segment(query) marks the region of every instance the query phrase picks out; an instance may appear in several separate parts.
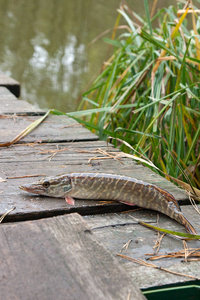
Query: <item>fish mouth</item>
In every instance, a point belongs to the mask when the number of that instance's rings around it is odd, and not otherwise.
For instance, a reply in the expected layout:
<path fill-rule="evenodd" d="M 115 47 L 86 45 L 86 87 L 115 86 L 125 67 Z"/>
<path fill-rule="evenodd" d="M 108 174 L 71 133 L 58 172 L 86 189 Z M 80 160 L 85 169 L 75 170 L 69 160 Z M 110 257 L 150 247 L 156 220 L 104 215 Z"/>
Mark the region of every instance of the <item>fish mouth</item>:
<path fill-rule="evenodd" d="M 30 192 L 31 190 L 31 189 L 28 185 L 26 186 L 27 185 L 25 185 L 19 186 L 20 189 L 25 191 Z"/>
<path fill-rule="evenodd" d="M 44 193 L 43 189 L 38 187 L 37 188 L 29 185 L 23 185 L 18 187 L 20 188 L 20 189 L 27 192 L 35 194 L 40 194 Z"/>
<path fill-rule="evenodd" d="M 19 186 L 20 189 L 23 190 L 27 191 L 27 188 L 24 186 Z"/>

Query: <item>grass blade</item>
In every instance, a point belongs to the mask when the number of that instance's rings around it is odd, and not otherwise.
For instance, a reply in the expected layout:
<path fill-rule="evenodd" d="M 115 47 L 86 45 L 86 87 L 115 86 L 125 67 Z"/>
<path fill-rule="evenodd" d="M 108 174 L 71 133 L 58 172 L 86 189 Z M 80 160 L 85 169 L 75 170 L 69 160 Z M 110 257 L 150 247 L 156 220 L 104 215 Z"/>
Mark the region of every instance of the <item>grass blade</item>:
<path fill-rule="evenodd" d="M 41 123 L 42 123 L 45 118 L 49 115 L 50 111 L 50 109 L 44 116 L 39 119 L 35 121 L 26 128 L 18 135 L 15 138 L 9 142 L 0 144 L 0 147 L 8 147 L 16 143 L 20 140 L 26 136 L 31 132 Z"/>

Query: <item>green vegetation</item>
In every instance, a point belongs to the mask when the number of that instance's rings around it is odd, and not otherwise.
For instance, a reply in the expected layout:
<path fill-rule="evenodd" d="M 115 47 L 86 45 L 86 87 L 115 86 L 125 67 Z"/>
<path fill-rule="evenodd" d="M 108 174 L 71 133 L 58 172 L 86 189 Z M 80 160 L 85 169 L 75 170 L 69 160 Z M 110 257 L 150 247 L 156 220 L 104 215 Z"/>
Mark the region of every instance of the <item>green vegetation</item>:
<path fill-rule="evenodd" d="M 132 11 L 125 5 L 120 7 L 112 39 L 105 39 L 114 49 L 113 54 L 103 67 L 101 74 L 97 77 L 88 91 L 84 93 L 81 105 L 82 111 L 77 112 L 73 115 L 77 117 L 84 115 L 82 123 L 99 135 L 102 140 L 112 136 L 115 145 L 121 140 L 126 141 L 119 144 L 121 149 L 126 152 L 130 152 L 149 159 L 163 172 L 187 182 L 182 173 L 183 169 L 194 186 L 200 188 L 200 154 L 199 150 L 200 138 L 200 70 L 200 21 L 191 2 L 190 7 L 182 7 L 185 11 L 179 11 L 173 6 L 159 10 L 152 18 L 153 12 L 150 16 L 147 0 L 144 0 L 146 15 L 146 21 Z M 119 37 L 115 38 L 116 27 L 124 29 Z M 120 17 L 125 18 L 126 26 L 118 26 Z M 188 29 L 188 18 L 190 12 L 192 29 Z M 127 147 L 127 142 L 133 149 Z"/>

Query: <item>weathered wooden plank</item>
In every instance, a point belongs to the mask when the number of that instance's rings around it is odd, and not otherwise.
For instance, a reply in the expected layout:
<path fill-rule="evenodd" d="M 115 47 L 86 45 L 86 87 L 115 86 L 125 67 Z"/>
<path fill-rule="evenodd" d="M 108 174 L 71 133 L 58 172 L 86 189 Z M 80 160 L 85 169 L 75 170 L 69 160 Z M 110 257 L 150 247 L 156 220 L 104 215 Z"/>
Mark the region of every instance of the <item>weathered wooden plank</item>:
<path fill-rule="evenodd" d="M 95 238 L 81 217 L 77 214 L 71 214 L 71 215 L 43 220 L 14 224 L 0 225 L 0 242 L 3 246 L 0 253 L 1 269 L 0 281 L 1 295 L 2 299 L 48 299 L 91 300 L 95 299 L 99 300 L 110 299 L 145 299 L 141 292 L 135 285 L 120 266 L 116 260 Z"/>
<path fill-rule="evenodd" d="M 184 227 L 166 216 L 159 214 L 159 221 L 157 218 L 157 213 L 152 211 L 144 210 L 138 210 L 133 212 L 97 215 L 85 216 L 84 218 L 93 233 L 100 242 L 115 255 L 122 250 L 122 253 L 130 257 L 137 259 L 141 259 L 145 261 L 150 256 L 144 255 L 148 253 L 154 253 L 154 247 L 158 238 L 157 233 L 152 230 L 137 224 L 133 217 L 156 226 L 157 226 L 157 220 L 160 227 L 176 231 L 181 231 L 185 232 Z M 118 261 L 123 265 L 127 273 L 140 288 L 146 288 L 178 283 L 193 280 L 188 277 L 184 277 L 172 274 L 170 274 L 160 270 L 132 263 L 124 259 L 117 257 Z M 184 258 L 167 258 L 151 262 L 160 267 L 166 268 L 173 271 L 190 275 L 199 278 L 200 261 L 187 263 L 183 262 Z M 166 234 L 162 241 L 159 253 L 164 253 L 178 251 L 184 249 L 183 242 Z M 194 226 L 199 234 L 200 232 L 200 216 L 196 213 L 192 207 L 187 205 L 181 207 L 184 214 Z M 188 248 L 199 248 L 200 244 L 199 240 L 187 241 Z M 130 240 L 132 240 L 127 250 L 121 248 Z"/>
<path fill-rule="evenodd" d="M 122 211 L 127 206 L 117 203 L 103 205 L 96 201 L 77 201 L 74 207 L 67 205 L 63 199 L 48 198 L 29 195 L 18 189 L 19 185 L 33 181 L 35 178 L 28 178 L 10 179 L 5 177 L 39 174 L 53 175 L 70 172 L 102 172 L 120 174 L 137 178 L 154 184 L 169 191 L 180 201 L 187 199 L 185 193 L 166 180 L 144 167 L 124 158 L 120 162 L 111 158 L 107 160 L 89 160 L 93 157 L 102 158 L 104 154 L 94 153 L 96 148 L 106 149 L 106 143 L 100 142 L 97 137 L 82 127 L 72 119 L 65 117 L 51 115 L 35 130 L 21 142 L 32 143 L 36 141 L 45 142 L 49 144 L 31 145 L 17 145 L 8 149 L 0 148 L 0 178 L 5 178 L 5 182 L 0 181 L 0 215 L 15 206 L 15 210 L 6 217 L 5 221 L 20 219 L 23 220 L 40 218 L 78 211 L 82 214 L 94 214 L 86 219 L 96 237 L 115 255 L 129 239 L 133 239 L 126 254 L 138 258 L 145 259 L 145 252 L 152 252 L 152 248 L 157 237 L 154 232 L 135 223 L 128 214 L 93 215 L 101 212 L 107 212 Z M 91 277 L 87 277 L 87 290 L 83 284 L 88 271 L 76 278 L 77 272 L 70 271 L 79 269 L 79 264 L 73 264 L 73 254 L 76 247 L 82 246 L 82 239 L 85 240 L 85 236 L 81 235 L 79 244 L 79 227 L 65 216 L 59 218 L 34 222 L 25 222 L 20 224 L 0 225 L 0 240 L 2 245 L 6 245 L 0 255 L 3 259 L 2 291 L 10 297 L 20 299 L 27 295 L 27 299 L 31 299 L 30 295 L 35 299 L 45 295 L 42 299 L 56 299 L 66 299 L 66 293 L 70 299 L 90 299 L 87 294 L 98 281 L 95 276 L 91 275 L 93 280 L 88 286 Z M 128 275 L 143 288 L 188 280 L 187 278 L 167 274 L 160 271 L 133 264 L 117 257 L 118 261 L 124 266 Z M 0 118 L 0 142 L 9 141 L 36 119 L 36 117 L 20 116 L 15 117 L 6 115 L 6 118 Z M 22 101 L 18 101 L 6 88 L 0 87 L 0 113 L 11 114 L 16 112 L 21 113 L 34 113 L 37 109 Z M 198 276 L 199 263 L 186 265 L 174 260 L 166 260 L 157 263 L 163 266 L 181 272 Z M 76 261 L 81 261 L 82 265 L 90 268 L 93 273 L 93 267 L 88 261 L 92 261 L 99 256 L 104 263 L 108 261 L 93 248 L 93 239 L 84 243 L 85 248 L 89 248 L 89 258 L 86 254 L 86 260 L 82 260 L 82 252 Z M 173 251 L 182 249 L 182 242 L 165 236 L 160 251 Z M 141 210 L 132 214 L 138 218 L 155 224 L 157 214 L 151 211 Z M 160 214 L 159 226 L 181 231 L 182 226 L 170 219 Z M 194 219 L 194 211 L 187 206 L 184 213 L 193 224 L 199 233 L 200 231 L 198 219 Z M 108 282 L 107 275 L 100 275 L 100 282 Z M 93 294 L 91 299 L 110 299 L 104 292 L 104 298 L 98 298 Z M 192 247 L 199 247 L 199 241 L 188 244 Z M 21 281 L 27 288 L 27 292 L 21 288 Z M 91 256 L 91 248 L 96 253 L 96 257 Z M 65 150 L 66 151 L 48 152 L 48 150 Z M 27 279 L 31 283 L 31 287 L 25 284 Z M 103 296 L 97 286 L 98 295 Z M 22 253 L 30 254 L 23 258 Z M 115 295 L 113 299 L 121 299 Z M 81 226 L 85 228 L 81 221 L 79 220 Z M 107 268 L 113 268 L 108 263 Z M 68 278 L 64 283 L 63 278 Z M 66 229 L 67 235 L 63 234 Z"/>
<path fill-rule="evenodd" d="M 148 168 L 140 164 L 135 163 L 133 160 L 125 158 L 115 159 L 105 155 L 106 152 L 110 153 L 111 152 L 117 154 L 119 151 L 109 144 L 109 149 L 104 141 L 88 141 L 86 142 L 53 143 L 41 144 L 18 145 L 7 148 L 0 148 L 0 164 L 2 164 L 2 168 L 8 177 L 13 176 L 21 176 L 33 173 L 33 162 L 35 162 L 35 169 L 39 171 L 44 170 L 41 174 L 45 174 L 48 176 L 60 174 L 74 171 L 79 172 L 105 172 L 113 174 L 118 174 L 125 175 L 139 179 L 156 185 L 171 192 L 178 200 L 183 200 L 187 199 L 185 192 L 174 185 Z M 8 165 L 15 163 L 14 168 L 10 169 Z M 25 179 L 30 181 L 33 179 Z M 98 151 L 104 151 L 102 153 Z"/>
<path fill-rule="evenodd" d="M 30 115 L 41 115 L 45 114 L 44 111 L 38 108 L 36 108 L 32 105 L 23 100 L 15 99 L 10 99 L 10 100 L 6 102 L 3 100 L 3 96 L 0 96 L 0 115 L 10 114 L 21 115 L 25 114 Z"/>
<path fill-rule="evenodd" d="M 18 100 L 12 92 L 10 91 L 5 87 L 0 86 L 0 115 L 7 114 L 35 114 L 35 115 L 39 114 L 43 114 L 46 113 L 42 110 L 30 104 L 23 100 Z"/>
<path fill-rule="evenodd" d="M 137 178 L 154 184 L 169 191 L 175 196 L 177 200 L 184 200 L 187 198 L 184 192 L 168 181 L 154 173 L 149 169 L 133 162 L 129 159 L 124 158 L 119 161 L 111 158 L 89 162 L 92 157 L 103 158 L 105 154 L 89 153 L 100 147 L 104 152 L 106 149 L 106 143 L 99 141 L 93 142 L 87 142 L 65 143 L 28 146 L 23 145 L 0 149 L 0 166 L 1 172 L 0 176 L 6 180 L 5 182 L 0 182 L 0 214 L 2 214 L 7 210 L 15 206 L 16 208 L 9 216 L 13 218 L 36 218 L 67 212 L 72 212 L 76 211 L 82 214 L 97 213 L 108 211 L 116 211 L 127 209 L 128 207 L 118 203 L 103 205 L 97 201 L 85 201 L 77 200 L 74 207 L 67 205 L 64 199 L 60 199 L 45 197 L 41 197 L 30 195 L 20 190 L 19 186 L 36 180 L 39 178 L 24 178 L 8 179 L 11 177 L 42 174 L 49 176 L 71 172 L 102 172 L 125 175 Z M 53 150 L 57 149 L 62 150 L 66 149 L 65 151 L 59 152 L 53 157 L 48 155 L 53 155 L 56 153 L 44 153 L 44 151 Z"/>
<path fill-rule="evenodd" d="M 36 141 L 45 142 L 56 142 L 73 141 L 86 140 L 84 141 L 93 140 L 98 140 L 98 137 L 90 132 L 90 131 L 86 129 L 74 120 L 66 116 L 49 115 L 44 122 L 33 131 L 19 142 L 31 143 Z M 0 118 L 0 142 L 2 143 L 7 142 L 11 140 L 20 133 L 28 126 L 33 122 L 38 119 L 38 117 L 30 116 L 18 116 L 14 118 Z"/>
<path fill-rule="evenodd" d="M 15 100 L 8 100 L 10 101 L 5 103 L 5 102 L 0 103 L 0 115 L 12 114 L 17 115 L 25 115 L 23 114 L 30 115 L 43 115 L 45 114 L 43 110 L 39 109 L 40 108 L 36 109 L 35 107 L 23 100 L 19 100 L 17 99 Z M 1 98 L 0 101 L 1 102 Z"/>
<path fill-rule="evenodd" d="M 20 86 L 19 82 L 7 76 L 1 74 L 0 77 L 0 86 L 6 87 L 9 91 L 17 97 L 21 96 L 20 95 Z"/>

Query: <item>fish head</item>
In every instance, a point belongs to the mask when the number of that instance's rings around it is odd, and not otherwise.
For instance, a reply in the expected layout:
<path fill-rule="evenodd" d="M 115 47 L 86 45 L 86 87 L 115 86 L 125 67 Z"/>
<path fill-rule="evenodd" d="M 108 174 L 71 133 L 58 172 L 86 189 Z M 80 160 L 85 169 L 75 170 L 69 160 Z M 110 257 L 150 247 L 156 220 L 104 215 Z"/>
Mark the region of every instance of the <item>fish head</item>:
<path fill-rule="evenodd" d="M 44 195 L 44 196 L 62 198 L 66 196 L 71 190 L 72 188 L 71 178 L 65 175 L 57 175 L 59 176 L 51 177 L 47 177 L 31 184 L 26 184 L 19 187 L 21 189 L 27 192 L 35 194 Z"/>

